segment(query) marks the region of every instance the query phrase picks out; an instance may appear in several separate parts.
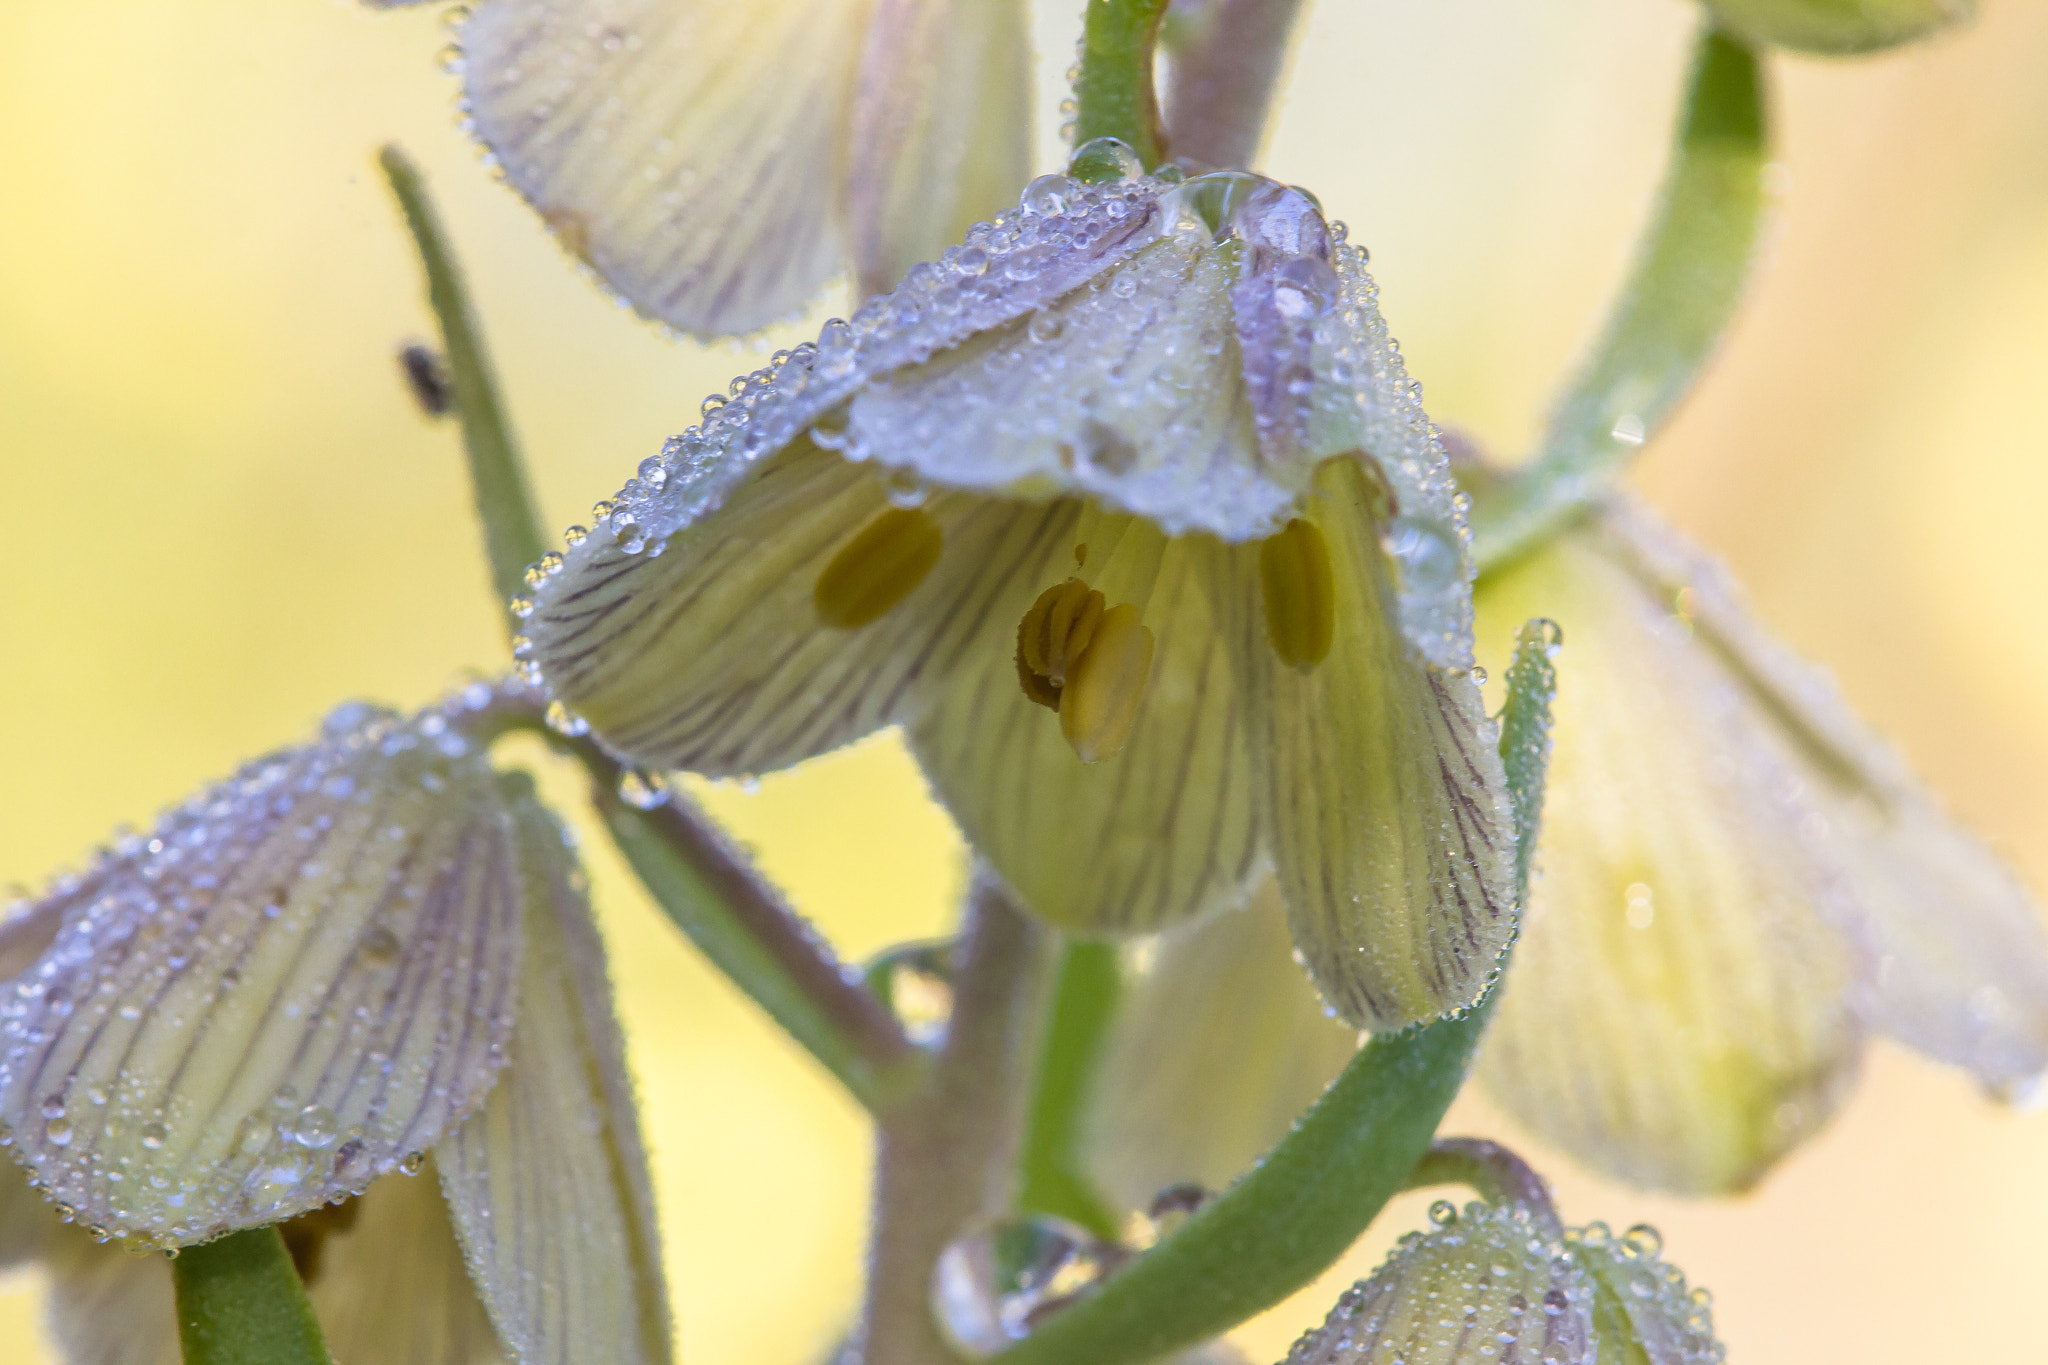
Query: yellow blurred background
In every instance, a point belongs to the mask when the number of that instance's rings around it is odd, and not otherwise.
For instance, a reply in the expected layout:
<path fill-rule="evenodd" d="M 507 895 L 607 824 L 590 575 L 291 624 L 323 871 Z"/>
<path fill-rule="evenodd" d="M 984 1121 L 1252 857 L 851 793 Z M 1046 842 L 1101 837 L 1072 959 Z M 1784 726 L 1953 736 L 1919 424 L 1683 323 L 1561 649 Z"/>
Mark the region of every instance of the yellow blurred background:
<path fill-rule="evenodd" d="M 429 333 L 414 263 L 370 158 L 395 138 L 425 165 L 468 269 L 552 524 L 567 525 L 696 413 L 698 398 L 805 328 L 750 349 L 665 343 L 579 278 L 458 133 L 433 10 L 373 15 L 341 1 L 10 0 L 0 7 L 0 489 L 8 555 L 0 621 L 0 878 L 30 882 L 255 751 L 296 738 L 342 696 L 416 704 L 503 658 L 451 430 L 421 420 L 396 381 L 394 346 Z M 1780 632 L 1839 672 L 1847 692 L 1975 823 L 2048 887 L 2048 535 L 2048 5 L 1992 0 L 1963 35 L 1877 61 L 1776 63 L 1783 197 L 1767 268 L 1709 383 L 1644 461 L 1638 482 L 1675 520 L 1730 558 Z M 1266 168 L 1312 189 L 1371 249 L 1388 316 L 1437 415 L 1509 453 L 1530 442 L 1570 355 L 1596 322 L 1655 187 L 1695 13 L 1680 0 L 1325 0 L 1312 5 Z M 1723 1335 L 1740 1363 L 2039 1359 L 2035 1306 L 2048 1226 L 2048 1122 L 1994 1110 L 1961 1078 L 1880 1047 L 1848 1112 L 1744 1201 L 1695 1205 L 1598 1185 L 1536 1148 L 1571 1218 L 1660 1224 L 1671 1256 L 1715 1292 Z M 856 1295 L 868 1140 L 854 1109 L 654 917 L 595 838 L 591 853 L 652 1137 L 685 1360 L 801 1365 L 845 1323 Z M 886 739 L 709 801 L 850 956 L 944 926 L 965 856 L 899 749 Z M 1337 1273 L 1242 1333 L 1256 1361 L 1273 1360 L 1421 1209 L 1402 1202 Z M 37 1278 L 0 1282 L 0 1360 L 43 1363 Z M 1046 125 L 1073 40 L 1076 0 L 1038 0 Z M 1468 1099 L 1452 1128 L 1515 1133 Z"/>

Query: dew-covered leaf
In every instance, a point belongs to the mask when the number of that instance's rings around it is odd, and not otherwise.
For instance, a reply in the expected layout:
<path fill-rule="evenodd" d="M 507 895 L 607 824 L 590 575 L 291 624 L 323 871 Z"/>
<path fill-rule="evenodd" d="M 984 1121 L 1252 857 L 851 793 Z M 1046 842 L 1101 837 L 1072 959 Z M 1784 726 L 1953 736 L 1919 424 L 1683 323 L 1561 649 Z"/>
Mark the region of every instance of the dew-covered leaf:
<path fill-rule="evenodd" d="M 360 705 L 336 711 L 315 743 L 257 760 L 168 813 L 150 832 L 121 840 L 83 879 L 56 887 L 65 923 L 39 961 L 0 1001 L 0 1109 L 19 1154 L 54 1198 L 103 1231 L 176 1245 L 280 1220 L 354 1190 L 428 1146 L 481 1100 L 496 1074 L 511 1021 L 521 933 L 506 814 L 479 751 L 435 712 L 410 723 Z"/>

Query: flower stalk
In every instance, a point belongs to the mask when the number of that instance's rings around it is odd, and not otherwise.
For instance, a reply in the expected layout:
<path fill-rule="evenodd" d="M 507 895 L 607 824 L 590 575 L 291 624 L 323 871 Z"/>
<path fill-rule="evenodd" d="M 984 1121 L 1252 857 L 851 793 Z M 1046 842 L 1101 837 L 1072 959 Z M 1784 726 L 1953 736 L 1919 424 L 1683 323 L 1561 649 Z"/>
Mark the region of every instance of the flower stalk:
<path fill-rule="evenodd" d="M 1101 942 L 1072 942 L 1063 951 L 1050 1004 L 1020 1160 L 1019 1210 L 1062 1217 L 1109 1241 L 1120 1236 L 1119 1219 L 1083 1171 L 1080 1142 L 1090 1083 L 1117 1005 L 1121 984 L 1117 949 Z"/>
<path fill-rule="evenodd" d="M 1457 1138 L 1436 1140 L 1408 1178 L 1408 1189 L 1418 1189 L 1447 1184 L 1463 1184 L 1491 1205 L 1526 1210 L 1548 1236 L 1562 1237 L 1563 1225 L 1556 1212 L 1547 1184 L 1533 1168 L 1505 1146 L 1487 1139 Z"/>
<path fill-rule="evenodd" d="M 1076 108 L 1074 145 L 1078 147 L 1100 137 L 1116 138 L 1130 146 L 1148 171 L 1167 158 L 1167 144 L 1154 82 L 1154 58 L 1168 0 L 1090 0 L 1086 13 L 1079 75 L 1075 86 Z"/>
<path fill-rule="evenodd" d="M 1174 153 L 1217 168 L 1249 168 L 1259 148 L 1301 0 L 1213 0 L 1185 25 L 1170 24 L 1165 38 L 1171 62 L 1166 104 L 1166 126 Z"/>
<path fill-rule="evenodd" d="M 284 1242 L 275 1228 L 261 1228 L 232 1234 L 182 1251 L 172 1263 L 179 1336 L 184 1365 L 331 1365 L 331 1357 Z"/>

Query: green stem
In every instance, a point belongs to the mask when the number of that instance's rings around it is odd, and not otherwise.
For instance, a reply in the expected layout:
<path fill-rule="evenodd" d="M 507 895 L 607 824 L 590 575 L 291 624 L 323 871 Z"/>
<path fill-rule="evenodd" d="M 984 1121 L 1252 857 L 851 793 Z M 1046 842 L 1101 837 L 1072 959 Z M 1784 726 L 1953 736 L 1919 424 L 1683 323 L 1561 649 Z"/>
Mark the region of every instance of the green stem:
<path fill-rule="evenodd" d="M 1217 1336 L 1310 1282 L 1351 1245 L 1427 1152 L 1435 1128 L 1461 1085 L 1495 997 L 1490 994 L 1464 1016 L 1372 1040 L 1293 1129 L 1260 1163 L 1151 1250 L 1108 1279 L 1096 1292 L 1043 1324 L 1019 1345 L 993 1358 L 1002 1365 L 1136 1365 Z M 1524 626 L 1510 671 L 1500 747 L 1516 812 L 1518 902 L 1525 899 L 1547 764 L 1556 628 L 1545 621 Z"/>
<path fill-rule="evenodd" d="M 1130 145 L 1148 171 L 1166 158 L 1166 146 L 1154 81 L 1154 60 L 1161 23 L 1170 0 L 1088 0 L 1079 73 L 1076 83 L 1075 146 L 1080 146 L 1098 137 L 1114 137 Z"/>
<path fill-rule="evenodd" d="M 464 286 L 418 170 L 397 146 L 386 146 L 378 161 L 402 208 L 424 266 L 430 304 L 440 324 L 456 411 L 460 421 L 477 510 L 483 529 L 493 588 L 502 604 L 526 592 L 525 570 L 547 550 L 529 481 L 497 393 L 485 347 Z"/>
<path fill-rule="evenodd" d="M 277 1229 L 268 1227 L 229 1234 L 208 1243 L 184 1248 L 172 1263 L 177 1318 L 184 1365 L 331 1365 L 331 1358 L 301 1282 Z"/>
<path fill-rule="evenodd" d="M 1660 429 L 1696 380 L 1740 301 L 1762 215 L 1769 132 L 1756 57 L 1737 40 L 1710 28 L 1702 36 L 1663 201 L 1604 334 L 1557 412 L 1534 462 L 1495 486 L 1474 489 L 1474 556 L 1482 574 L 1534 546 L 1606 491 L 1635 452 Z"/>
<path fill-rule="evenodd" d="M 1530 1166 L 1504 1145 L 1485 1139 L 1457 1138 L 1436 1140 L 1408 1177 L 1405 1188 L 1418 1189 L 1447 1184 L 1463 1184 L 1475 1192 L 1486 1202 L 1501 1208 L 1523 1208 L 1550 1236 L 1561 1236 L 1563 1229 L 1545 1180 Z"/>
<path fill-rule="evenodd" d="M 1121 985 L 1117 949 L 1105 943 L 1077 942 L 1069 945 L 1062 956 L 1028 1114 L 1020 1163 L 1021 1183 L 1017 1203 L 1021 1211 L 1048 1214 L 1070 1220 L 1104 1239 L 1115 1240 L 1122 1231 L 1116 1213 L 1092 1185 L 1082 1168 L 1079 1150 L 1089 1084 L 1113 1015 Z"/>

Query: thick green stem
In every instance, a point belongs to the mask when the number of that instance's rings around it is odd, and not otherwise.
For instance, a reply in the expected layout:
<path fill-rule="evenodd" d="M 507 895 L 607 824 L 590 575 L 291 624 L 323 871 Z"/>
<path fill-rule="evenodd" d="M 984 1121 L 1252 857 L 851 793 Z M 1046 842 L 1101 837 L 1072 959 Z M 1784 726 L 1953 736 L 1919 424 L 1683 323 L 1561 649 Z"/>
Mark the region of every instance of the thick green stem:
<path fill-rule="evenodd" d="M 1768 139 L 1761 78 L 1755 56 L 1736 40 L 1711 29 L 1703 35 L 1660 211 L 1643 241 L 1635 268 L 1589 361 L 1559 408 L 1534 462 L 1498 484 L 1474 488 L 1474 553 L 1482 574 L 1532 547 L 1607 491 L 1633 454 L 1658 431 L 1692 387 L 1740 302 L 1762 215 Z"/>
<path fill-rule="evenodd" d="M 1171 63 L 1166 114 L 1168 135 L 1175 154 L 1218 168 L 1249 168 L 1259 148 L 1301 0 L 1210 0 L 1181 33 L 1167 32 Z"/>
<path fill-rule="evenodd" d="M 1088 0 L 1079 73 L 1076 83 L 1075 143 L 1077 147 L 1099 137 L 1115 137 L 1132 147 L 1148 171 L 1160 163 L 1167 153 L 1154 79 L 1154 62 L 1160 27 L 1170 0 Z"/>
<path fill-rule="evenodd" d="M 380 154 L 380 164 L 402 208 L 424 266 L 430 304 L 439 321 L 455 408 L 460 422 L 477 510 L 483 530 L 492 583 L 501 605 L 526 592 L 524 573 L 547 549 L 530 484 L 497 394 L 488 357 L 459 273 L 417 169 L 397 147 L 388 145 Z"/>
<path fill-rule="evenodd" d="M 1122 1231 L 1116 1213 L 1085 1176 L 1079 1156 L 1081 1129 L 1091 1077 L 1115 1010 L 1120 987 L 1120 972 L 1116 948 L 1105 943 L 1073 942 L 1062 954 L 1026 1124 L 1020 1167 L 1019 1210 L 1063 1217 L 1106 1239 L 1116 1239 Z"/>
<path fill-rule="evenodd" d="M 207 1243 L 185 1248 L 172 1263 L 179 1336 L 185 1365 L 331 1365 L 331 1357 L 288 1251 L 276 1229 L 268 1227 L 233 1233 Z"/>
<path fill-rule="evenodd" d="M 1046 1322 L 1021 1343 L 993 1359 L 1004 1365 L 1137 1365 L 1215 1337 L 1305 1285 L 1343 1253 L 1391 1196 L 1403 1189 L 1464 1077 L 1494 1000 L 1490 994 L 1465 1015 L 1371 1041 L 1287 1136 L 1260 1163 L 1151 1250 L 1108 1279 L 1097 1292 Z M 1529 859 L 1536 841 L 1547 758 L 1557 630 L 1547 622 L 1533 622 L 1522 630 L 1511 670 L 1500 744 L 1516 818 L 1518 903 L 1526 899 Z"/>
<path fill-rule="evenodd" d="M 867 1294 L 857 1358 L 864 1365 L 958 1365 L 939 1330 L 930 1305 L 933 1270 L 946 1245 L 1007 1205 L 1022 1105 L 1018 1076 L 1033 1043 L 1034 1015 L 1051 936 L 1007 901 L 992 879 L 979 874 L 970 896 L 955 975 L 953 1013 L 927 1085 L 883 1119 L 879 1130 Z"/>

